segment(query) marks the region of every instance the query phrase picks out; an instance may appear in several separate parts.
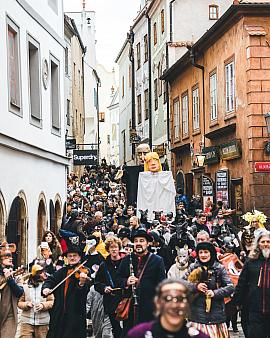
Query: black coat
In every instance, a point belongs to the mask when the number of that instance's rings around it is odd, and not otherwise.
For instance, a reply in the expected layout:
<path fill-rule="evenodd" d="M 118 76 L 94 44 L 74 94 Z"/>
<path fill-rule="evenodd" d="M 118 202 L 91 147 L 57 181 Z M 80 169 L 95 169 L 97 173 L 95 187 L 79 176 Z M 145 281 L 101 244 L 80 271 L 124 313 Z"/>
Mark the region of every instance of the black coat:
<path fill-rule="evenodd" d="M 155 317 L 153 316 L 154 308 L 153 299 L 155 295 L 155 291 L 157 286 L 162 280 L 166 278 L 166 274 L 163 259 L 157 255 L 151 254 L 151 256 L 144 271 L 139 287 L 137 288 L 138 302 L 139 303 L 137 313 L 137 323 L 148 321 L 153 319 Z M 130 255 L 123 258 L 118 270 L 118 282 L 120 287 L 125 288 L 127 285 L 127 280 L 130 275 Z M 132 255 L 132 261 L 134 269 L 135 276 L 137 276 L 138 258 L 133 252 Z"/>
<path fill-rule="evenodd" d="M 65 282 L 54 291 L 55 300 L 53 307 L 50 311 L 50 318 L 49 331 L 46 338 L 86 338 L 86 300 L 89 289 L 87 285 L 79 288 L 79 281 L 73 274 L 70 278 L 69 285 L 67 291 L 65 305 L 64 302 L 64 294 Z M 43 285 L 42 290 L 46 288 L 52 289 L 67 276 L 68 267 L 65 267 L 57 271 L 46 280 Z"/>
<path fill-rule="evenodd" d="M 103 297 L 103 301 L 104 309 L 105 313 L 110 314 L 114 314 L 117 306 L 122 298 L 122 294 L 121 290 L 113 292 L 113 294 L 106 294 L 104 291 L 106 286 L 110 286 L 114 289 L 116 287 L 117 271 L 121 262 L 121 259 L 117 261 L 113 262 L 112 261 L 109 255 L 106 260 L 107 261 L 102 262 L 96 275 L 95 280 L 94 286 L 95 290 L 99 292 Z"/>
<path fill-rule="evenodd" d="M 268 273 L 264 276 L 266 268 L 267 267 L 267 271 L 270 271 L 270 261 L 261 256 L 257 259 L 247 259 L 240 274 L 237 286 L 236 287 L 234 296 L 234 300 L 237 305 L 241 305 L 248 308 L 250 312 L 257 313 L 270 313 L 270 294 L 269 277 Z M 259 280 L 260 278 L 261 282 L 266 281 L 266 286 L 269 285 L 264 289 L 258 286 Z M 261 272 L 261 279 L 260 277 Z"/>

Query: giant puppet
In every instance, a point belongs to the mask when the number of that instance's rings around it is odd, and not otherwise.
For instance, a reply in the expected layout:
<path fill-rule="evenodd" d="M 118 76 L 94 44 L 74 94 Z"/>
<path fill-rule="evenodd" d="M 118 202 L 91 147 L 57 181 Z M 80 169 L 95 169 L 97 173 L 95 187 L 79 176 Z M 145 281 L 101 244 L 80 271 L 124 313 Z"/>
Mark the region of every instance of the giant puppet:
<path fill-rule="evenodd" d="M 165 214 L 169 213 L 173 213 L 175 216 L 175 198 L 176 194 L 174 182 L 173 177 L 171 171 L 162 171 L 160 160 L 158 154 L 155 152 L 148 152 L 145 157 L 144 167 L 144 171 L 139 174 L 138 190 L 137 199 L 137 214 L 139 210 L 144 210 L 148 209 L 148 220 L 154 220 L 154 211 L 161 211 Z"/>
<path fill-rule="evenodd" d="M 126 184 L 127 196 L 127 205 L 131 205 L 136 206 L 137 197 L 138 183 L 139 173 L 143 171 L 144 169 L 144 162 L 146 154 L 150 152 L 150 148 L 148 144 L 143 143 L 143 144 L 138 145 L 137 150 L 136 148 L 137 160 L 138 165 L 130 166 L 124 166 L 123 169 L 118 171 L 115 177 L 115 180 L 122 178 L 122 182 Z"/>

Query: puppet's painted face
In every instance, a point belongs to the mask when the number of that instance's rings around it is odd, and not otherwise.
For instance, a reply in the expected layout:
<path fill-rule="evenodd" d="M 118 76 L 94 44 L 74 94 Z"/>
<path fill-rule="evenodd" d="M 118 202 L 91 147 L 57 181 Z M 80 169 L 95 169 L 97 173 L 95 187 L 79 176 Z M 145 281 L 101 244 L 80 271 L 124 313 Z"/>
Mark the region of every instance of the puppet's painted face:
<path fill-rule="evenodd" d="M 177 253 L 177 259 L 180 265 L 183 266 L 187 265 L 188 263 L 189 258 L 189 254 L 188 249 L 182 248 L 180 248 L 176 247 Z"/>
<path fill-rule="evenodd" d="M 137 147 L 137 159 L 139 164 L 142 165 L 144 164 L 145 160 L 145 158 L 146 154 L 150 152 L 151 151 L 149 145 L 147 144 L 142 144 Z"/>
<path fill-rule="evenodd" d="M 159 161 L 158 160 L 153 158 L 154 159 L 150 159 L 148 163 L 149 171 L 154 172 L 158 172 L 160 167 L 159 165 Z"/>

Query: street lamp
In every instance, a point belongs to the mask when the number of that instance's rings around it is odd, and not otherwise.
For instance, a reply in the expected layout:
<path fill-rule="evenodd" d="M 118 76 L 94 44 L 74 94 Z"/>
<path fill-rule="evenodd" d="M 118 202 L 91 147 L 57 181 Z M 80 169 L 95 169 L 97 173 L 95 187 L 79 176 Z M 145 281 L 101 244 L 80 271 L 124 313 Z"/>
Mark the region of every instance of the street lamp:
<path fill-rule="evenodd" d="M 269 112 L 264 115 L 264 116 L 266 124 L 268 134 L 270 137 L 270 112 Z"/>

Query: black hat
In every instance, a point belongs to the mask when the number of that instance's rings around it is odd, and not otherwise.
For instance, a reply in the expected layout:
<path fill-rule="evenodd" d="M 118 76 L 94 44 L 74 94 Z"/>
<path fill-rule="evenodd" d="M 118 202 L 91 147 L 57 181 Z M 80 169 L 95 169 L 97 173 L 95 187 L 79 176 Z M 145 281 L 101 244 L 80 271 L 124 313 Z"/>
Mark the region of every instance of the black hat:
<path fill-rule="evenodd" d="M 131 239 L 133 242 L 135 238 L 138 237 L 144 237 L 148 242 L 152 242 L 153 241 L 153 237 L 149 234 L 146 232 L 147 231 L 141 228 L 139 228 L 134 234 Z"/>
<path fill-rule="evenodd" d="M 161 241 L 160 234 L 156 231 L 150 231 L 149 235 L 152 236 L 152 240 L 154 240 L 156 242 L 160 242 Z"/>
<path fill-rule="evenodd" d="M 199 242 L 196 247 L 197 259 L 198 259 L 200 263 L 202 263 L 199 258 L 199 256 L 198 254 L 200 250 L 207 250 L 209 251 L 211 255 L 211 259 L 210 260 L 206 265 L 210 265 L 211 266 L 217 259 L 217 253 L 215 247 L 212 243 L 208 242 Z"/>
<path fill-rule="evenodd" d="M 78 253 L 81 257 L 82 255 L 82 253 L 80 247 L 76 245 L 68 245 L 67 251 L 65 253 L 66 256 L 68 253 Z"/>
<path fill-rule="evenodd" d="M 121 228 L 118 233 L 118 237 L 121 239 L 126 238 L 130 238 L 130 229 L 125 227 L 126 228 Z"/>

